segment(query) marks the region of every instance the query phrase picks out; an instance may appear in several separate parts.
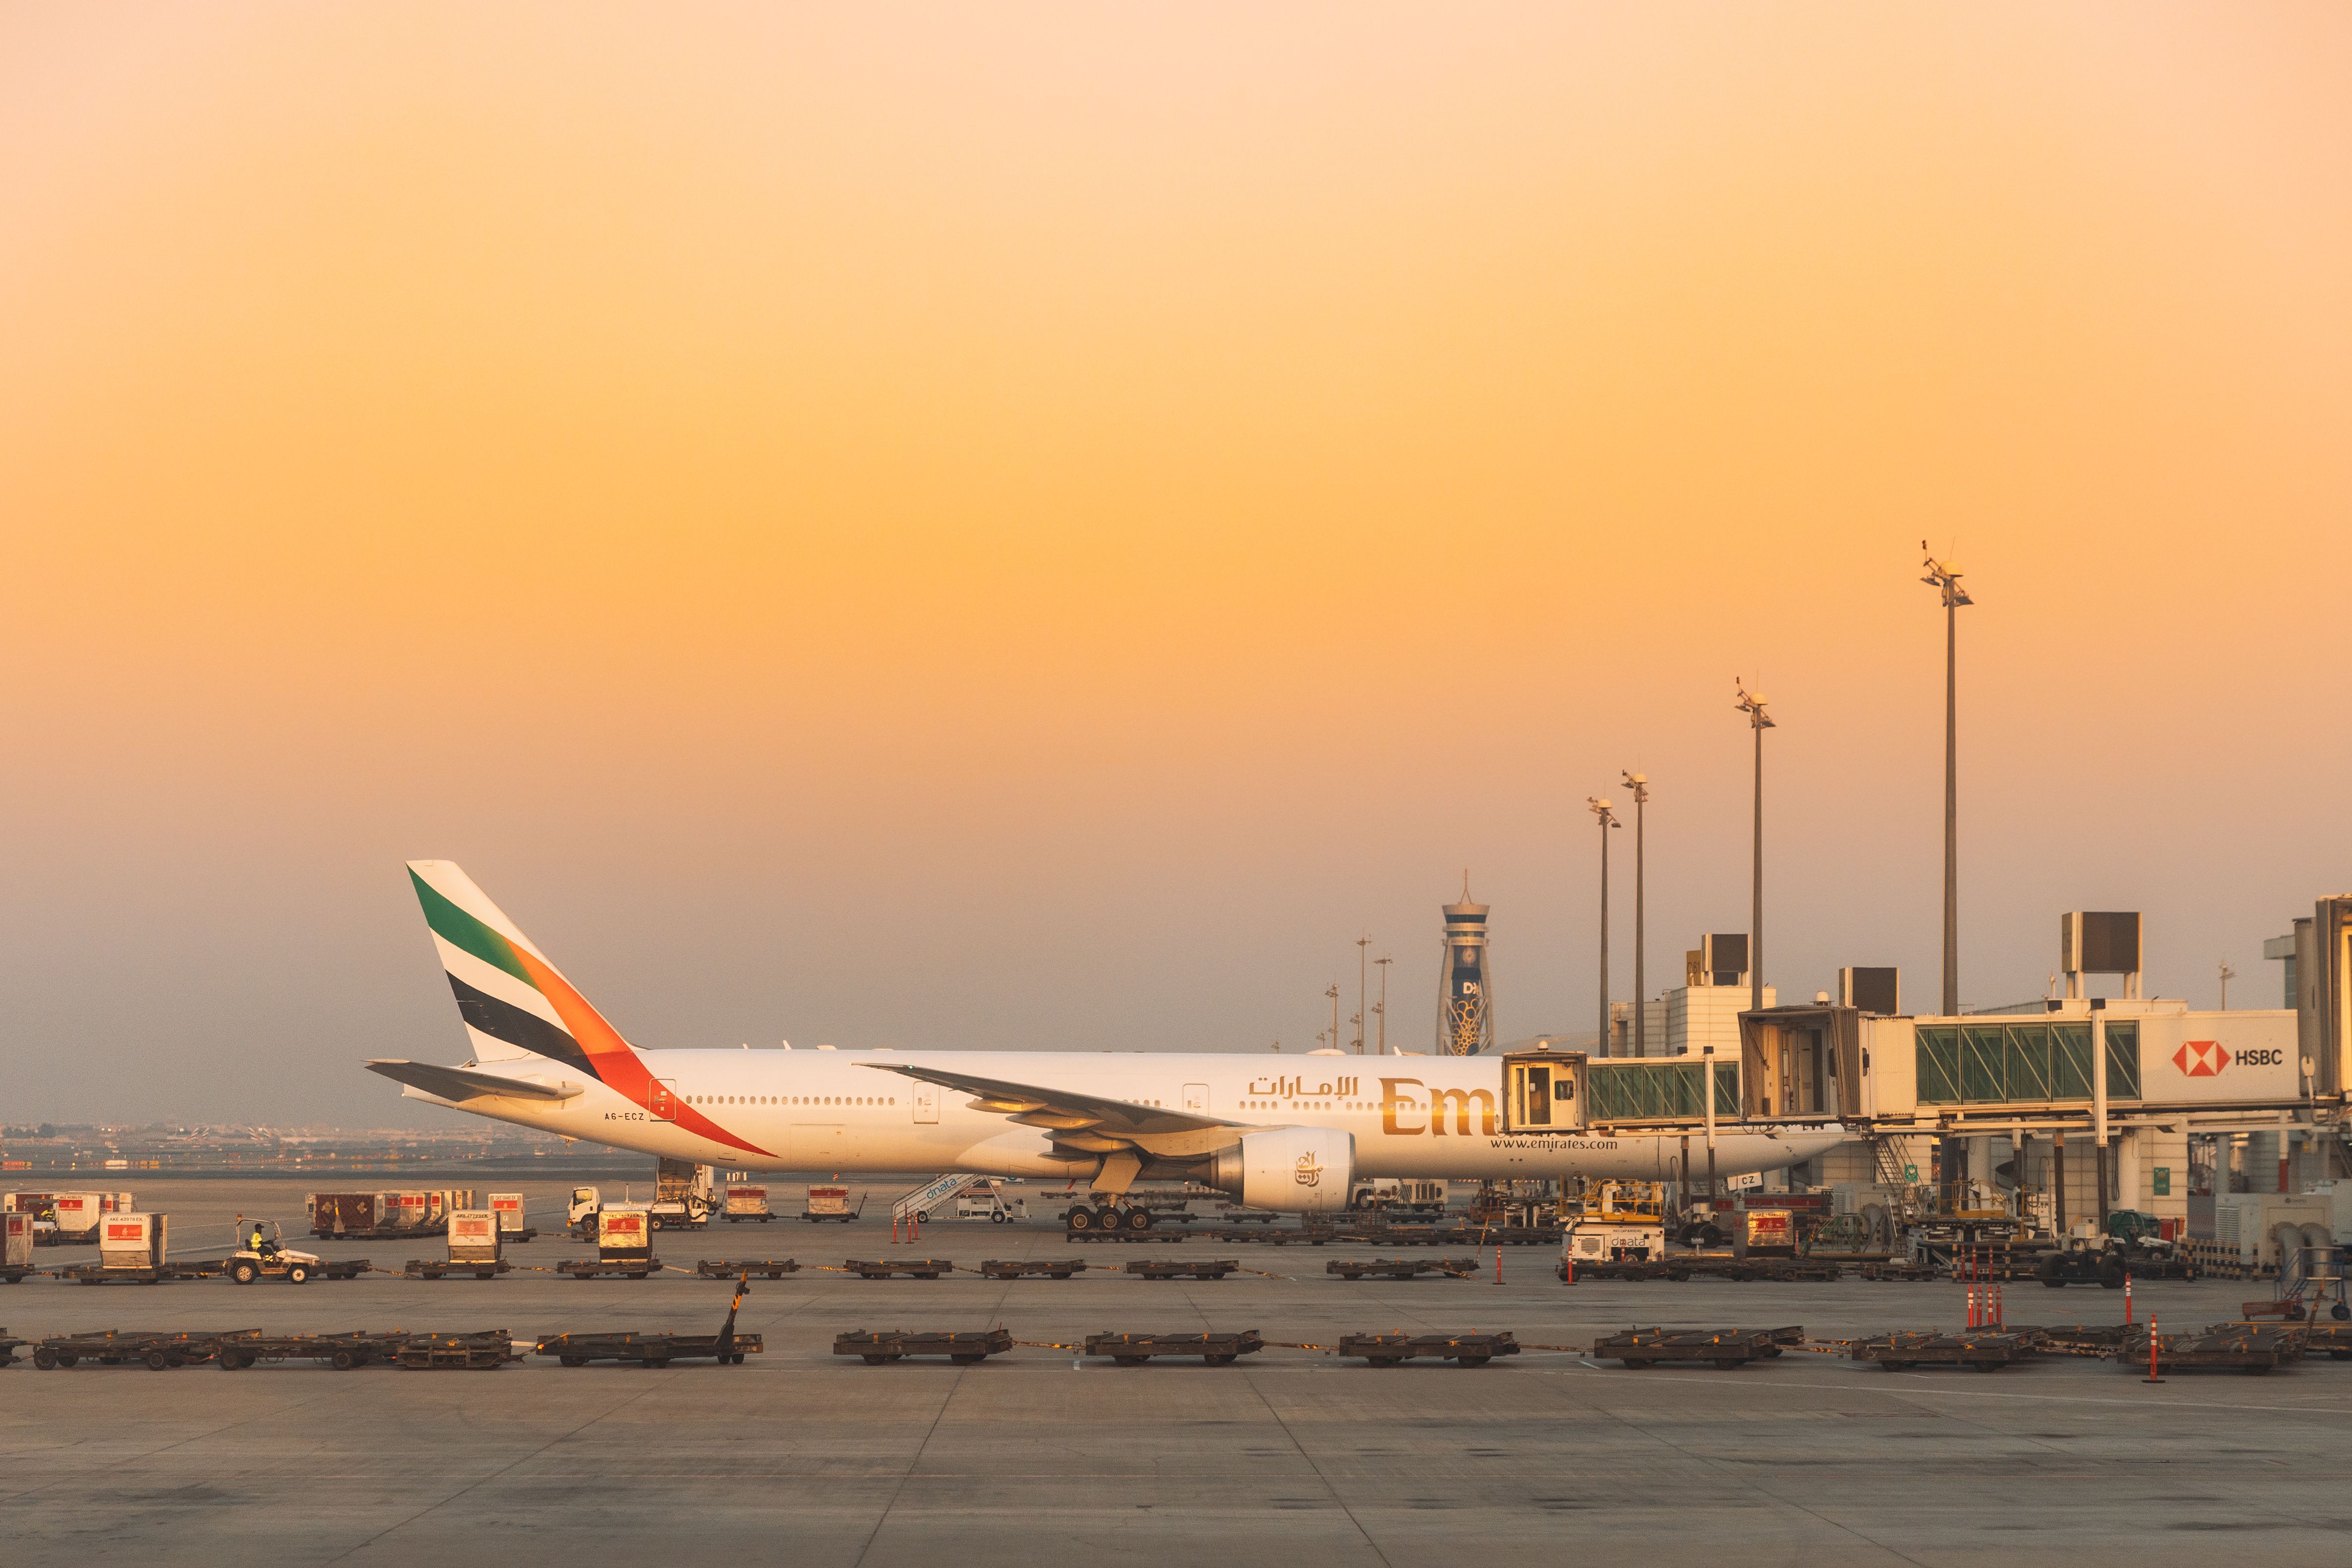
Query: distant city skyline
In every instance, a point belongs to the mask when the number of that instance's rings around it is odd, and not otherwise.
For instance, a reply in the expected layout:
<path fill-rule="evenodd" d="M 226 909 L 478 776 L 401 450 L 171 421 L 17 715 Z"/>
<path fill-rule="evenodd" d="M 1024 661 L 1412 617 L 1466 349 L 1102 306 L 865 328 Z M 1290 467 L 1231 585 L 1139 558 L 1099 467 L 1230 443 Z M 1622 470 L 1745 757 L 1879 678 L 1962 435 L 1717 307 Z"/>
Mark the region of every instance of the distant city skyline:
<path fill-rule="evenodd" d="M 1 805 L 13 827 L 0 958 L 7 1119 L 447 1124 L 359 1068 L 369 1056 L 460 1061 L 466 1047 L 401 862 L 458 859 L 628 1037 L 645 1045 L 1307 1049 L 1370 952 L 1391 955 L 1389 1043 L 1423 1048 L 1443 916 L 1465 868 L 1491 915 L 1498 1039 L 1593 1018 L 1597 849 L 1583 800 L 1644 772 L 1650 990 L 1703 931 L 1747 929 L 1749 732 L 1728 701 L 1735 673 L 1769 690 L 1766 981 L 1801 1000 L 1848 964 L 1898 964 L 1915 1005 L 1936 995 L 1940 949 L 1943 615 L 1917 577 L 1921 537 L 1969 572 L 1959 683 L 1960 973 L 1979 1005 L 2040 994 L 2068 908 L 2145 910 L 2151 994 L 2275 1003 L 2261 942 L 2352 881 L 2352 829 L 2332 807 L 2352 752 L 2327 647 L 2351 574 L 2352 16 L 2340 7 L 1675 14 L 1499 5 L 1474 15 L 1313 5 L 1276 12 L 702 12 L 653 27 L 526 6 L 499 17 L 21 8 L 0 16 L 0 658 Z M 1615 995 L 1631 999 L 1631 878 L 1614 905 Z"/>

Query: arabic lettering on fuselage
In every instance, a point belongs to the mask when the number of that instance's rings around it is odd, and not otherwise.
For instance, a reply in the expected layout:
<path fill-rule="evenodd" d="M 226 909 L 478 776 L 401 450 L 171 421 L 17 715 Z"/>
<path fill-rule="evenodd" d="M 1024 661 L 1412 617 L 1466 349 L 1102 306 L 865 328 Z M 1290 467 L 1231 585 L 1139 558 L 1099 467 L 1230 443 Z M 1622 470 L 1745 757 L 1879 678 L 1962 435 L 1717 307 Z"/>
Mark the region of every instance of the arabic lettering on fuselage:
<path fill-rule="evenodd" d="M 1247 1092 L 1251 1097 L 1265 1099 L 1294 1099 L 1305 1097 L 1345 1097 L 1360 1093 L 1360 1079 L 1347 1076 L 1334 1080 L 1324 1080 L 1310 1086 L 1301 1078 L 1276 1075 L 1251 1080 Z"/>

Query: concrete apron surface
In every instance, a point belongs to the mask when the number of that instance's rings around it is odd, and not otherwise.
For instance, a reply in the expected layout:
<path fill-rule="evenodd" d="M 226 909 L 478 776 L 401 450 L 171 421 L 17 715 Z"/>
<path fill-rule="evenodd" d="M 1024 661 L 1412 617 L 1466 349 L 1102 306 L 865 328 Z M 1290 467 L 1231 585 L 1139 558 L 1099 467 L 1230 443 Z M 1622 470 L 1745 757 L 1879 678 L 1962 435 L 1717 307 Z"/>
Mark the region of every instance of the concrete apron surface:
<path fill-rule="evenodd" d="M 256 1564 L 601 1563 L 652 1552 L 791 1563 L 1022 1565 L 1064 1557 L 1257 1563 L 1557 1563 L 1598 1552 L 1769 1564 L 2103 1561 L 2201 1564 L 2250 1551 L 2296 1562 L 2352 1560 L 2352 1510 L 2336 1477 L 2352 1423 L 2352 1364 L 2314 1360 L 2265 1376 L 2185 1373 L 2154 1387 L 2105 1362 L 2053 1361 L 1990 1375 L 1936 1369 L 1897 1374 L 1799 1352 L 1742 1370 L 1633 1371 L 1538 1352 L 1472 1371 L 1432 1363 L 1381 1372 L 1307 1351 L 1275 1348 L 1223 1369 L 1180 1361 L 1127 1369 L 1033 1348 L 968 1369 L 917 1361 L 874 1368 L 828 1353 L 838 1331 L 1008 1327 L 1018 1340 L 1073 1342 L 1091 1331 L 1257 1329 L 1269 1339 L 1327 1345 L 1347 1330 L 1512 1330 L 1526 1342 L 1573 1345 L 1631 1325 L 1803 1326 L 1816 1339 L 1961 1323 L 1960 1289 L 1938 1285 L 1559 1284 L 1548 1251 L 1507 1249 L 1502 1286 L 1482 1279 L 1346 1283 L 1321 1273 L 1326 1260 L 1372 1249 L 1216 1244 L 1072 1247 L 1055 1225 L 932 1224 L 911 1247 L 889 1240 L 885 1179 L 861 1226 L 723 1226 L 659 1238 L 666 1261 L 795 1256 L 810 1272 L 753 1286 L 740 1321 L 769 1346 L 741 1368 L 520 1365 L 488 1373 L 122 1367 L 0 1373 L 1 1560 L 22 1568 L 133 1561 Z M 508 1330 L 520 1339 L 568 1329 L 715 1329 L 730 1288 L 681 1277 L 587 1283 L 527 1271 L 493 1280 L 83 1288 L 36 1281 L 0 1290 L 0 1321 L 19 1337 L 101 1327 Z M 865 1281 L 810 1266 L 891 1254 L 956 1258 L 1234 1257 L 1255 1271 L 1213 1283 L 1145 1281 L 1103 1271 L 1066 1281 Z M 173 1211 L 175 1242 L 238 1208 L 298 1222 L 300 1184 L 146 1183 L 145 1203 Z M 2234 1316 L 2257 1285 L 2152 1282 L 2137 1303 L 2183 1329 Z M 2010 1289 L 2011 1321 L 2118 1321 L 2117 1292 Z M 440 1252 L 431 1241 L 311 1244 L 389 1266 Z M 547 1239 L 509 1255 L 541 1268 L 586 1249 Z M 552 1188 L 530 1187 L 537 1223 L 561 1225 Z"/>

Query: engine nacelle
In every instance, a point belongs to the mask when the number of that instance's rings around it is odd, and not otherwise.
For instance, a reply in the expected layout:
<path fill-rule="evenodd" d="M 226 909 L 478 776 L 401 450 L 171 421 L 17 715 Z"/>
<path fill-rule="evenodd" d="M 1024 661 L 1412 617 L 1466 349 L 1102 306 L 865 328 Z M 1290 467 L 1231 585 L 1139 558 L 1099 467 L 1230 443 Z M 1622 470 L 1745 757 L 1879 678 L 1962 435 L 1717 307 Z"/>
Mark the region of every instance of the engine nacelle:
<path fill-rule="evenodd" d="M 1354 1136 L 1343 1131 L 1301 1127 L 1269 1130 L 1244 1135 L 1236 1145 L 1215 1153 L 1207 1184 L 1251 1206 L 1277 1211 L 1316 1213 L 1344 1210 L 1353 1184 Z"/>

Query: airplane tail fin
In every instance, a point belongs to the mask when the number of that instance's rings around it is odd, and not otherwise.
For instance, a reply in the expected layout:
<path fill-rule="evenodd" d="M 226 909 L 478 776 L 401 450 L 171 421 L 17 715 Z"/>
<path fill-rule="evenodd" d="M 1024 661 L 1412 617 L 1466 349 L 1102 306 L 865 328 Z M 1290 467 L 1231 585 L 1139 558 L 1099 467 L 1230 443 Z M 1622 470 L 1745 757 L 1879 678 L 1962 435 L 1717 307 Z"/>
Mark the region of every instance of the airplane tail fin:
<path fill-rule="evenodd" d="M 454 861 L 408 861 L 409 872 L 478 1062 L 549 1058 L 625 1090 L 646 1076 L 635 1052 Z"/>

